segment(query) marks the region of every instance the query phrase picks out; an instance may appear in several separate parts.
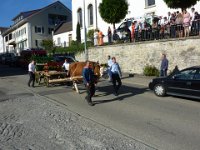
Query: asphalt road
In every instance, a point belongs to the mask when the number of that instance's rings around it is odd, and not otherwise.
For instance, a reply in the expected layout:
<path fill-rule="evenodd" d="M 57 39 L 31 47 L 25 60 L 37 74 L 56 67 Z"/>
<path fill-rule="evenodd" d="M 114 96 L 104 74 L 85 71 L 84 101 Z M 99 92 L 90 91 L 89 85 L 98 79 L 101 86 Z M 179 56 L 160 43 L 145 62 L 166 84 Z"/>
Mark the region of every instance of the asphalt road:
<path fill-rule="evenodd" d="M 1 79 L 13 79 L 12 82 L 14 82 L 21 87 L 25 87 L 32 92 L 42 97 L 48 98 L 51 102 L 55 101 L 63 105 L 67 109 L 93 121 L 119 132 L 154 148 L 165 150 L 200 150 L 200 102 L 168 96 L 163 98 L 157 97 L 147 88 L 146 83 L 142 82 L 143 80 L 138 78 L 138 77 L 122 80 L 123 84 L 118 97 L 114 96 L 112 93 L 112 84 L 103 79 L 98 85 L 95 97 L 93 99 L 95 106 L 88 106 L 84 99 L 85 95 L 85 91 L 83 86 L 80 86 L 81 95 L 76 93 L 70 87 L 64 86 L 52 86 L 47 88 L 43 86 L 38 86 L 35 88 L 31 88 L 27 87 L 28 74 L 27 76 L 23 71 L 21 76 L 19 69 L 9 69 L 4 67 L 4 70 L 10 70 L 7 72 L 14 72 L 6 74 L 6 71 L 3 72 L 1 67 L 0 75 Z M 17 72 L 18 76 L 12 76 Z"/>

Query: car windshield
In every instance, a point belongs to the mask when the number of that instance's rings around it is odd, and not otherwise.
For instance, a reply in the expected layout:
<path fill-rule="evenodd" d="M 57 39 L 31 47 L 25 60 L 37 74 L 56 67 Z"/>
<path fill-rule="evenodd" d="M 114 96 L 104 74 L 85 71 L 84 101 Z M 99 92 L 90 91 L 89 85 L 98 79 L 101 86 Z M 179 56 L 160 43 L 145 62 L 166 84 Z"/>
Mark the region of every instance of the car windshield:
<path fill-rule="evenodd" d="M 174 76 L 176 77 L 174 78 L 184 80 L 193 79 L 195 74 L 196 74 L 197 70 L 195 69 L 188 69 L 190 70 L 186 70 L 182 71 Z"/>

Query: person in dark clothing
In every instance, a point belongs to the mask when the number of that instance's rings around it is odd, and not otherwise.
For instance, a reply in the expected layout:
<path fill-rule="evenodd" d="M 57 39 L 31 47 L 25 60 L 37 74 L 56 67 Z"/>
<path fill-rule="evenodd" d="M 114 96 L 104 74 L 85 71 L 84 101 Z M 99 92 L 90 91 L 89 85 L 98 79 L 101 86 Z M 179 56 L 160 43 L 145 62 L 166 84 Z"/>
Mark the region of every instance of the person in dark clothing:
<path fill-rule="evenodd" d="M 168 59 L 166 58 L 166 54 L 162 54 L 162 57 L 160 69 L 160 76 L 163 77 L 167 76 L 168 64 Z"/>
<path fill-rule="evenodd" d="M 118 91 L 122 84 L 121 79 L 122 76 L 120 67 L 118 63 L 117 64 L 116 59 L 114 56 L 112 59 L 112 63 L 113 62 L 111 67 L 112 81 L 114 89 L 114 95 L 117 96 L 118 95 Z M 116 85 L 116 82 L 118 82 L 118 85 Z"/>
<path fill-rule="evenodd" d="M 95 78 L 94 73 L 91 67 L 91 65 L 89 61 L 87 61 L 82 73 L 83 77 L 83 81 L 85 85 L 87 91 L 87 95 L 86 98 L 85 98 L 90 106 L 94 106 L 94 104 L 92 102 L 92 97 L 94 96 L 95 92 Z"/>
<path fill-rule="evenodd" d="M 110 27 L 108 27 L 108 32 L 107 30 L 108 38 L 108 43 L 111 44 L 112 40 L 112 32 Z"/>

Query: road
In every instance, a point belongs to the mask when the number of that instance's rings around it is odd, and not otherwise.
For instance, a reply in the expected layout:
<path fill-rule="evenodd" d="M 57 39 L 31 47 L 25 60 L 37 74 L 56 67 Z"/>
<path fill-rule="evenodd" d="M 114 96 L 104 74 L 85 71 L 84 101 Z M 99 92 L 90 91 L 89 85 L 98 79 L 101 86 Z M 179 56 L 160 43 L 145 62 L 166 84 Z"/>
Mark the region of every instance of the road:
<path fill-rule="evenodd" d="M 147 88 L 147 81 L 138 77 L 126 78 L 122 80 L 123 84 L 122 88 L 120 90 L 118 98 L 112 94 L 112 84 L 103 79 L 98 85 L 95 97 L 93 99 L 95 106 L 88 106 L 84 99 L 85 95 L 85 91 L 83 86 L 79 86 L 81 93 L 79 94 L 75 93 L 69 86 L 52 86 L 47 88 L 42 86 L 38 86 L 35 88 L 28 88 L 27 85 L 28 76 L 24 72 L 20 75 L 19 71 L 15 71 L 18 75 L 13 77 L 10 73 L 7 74 L 5 70 L 4 73 L 0 72 L 1 79 L 7 80 L 7 79 L 11 80 L 20 87 L 23 87 L 35 94 L 45 98 L 52 102 L 56 102 L 60 104 L 68 110 L 104 126 L 124 135 L 141 142 L 153 148 L 165 150 L 199 150 L 200 144 L 200 105 L 199 101 L 195 101 L 169 96 L 163 98 L 157 97 Z M 3 68 L 9 72 L 13 69 Z"/>

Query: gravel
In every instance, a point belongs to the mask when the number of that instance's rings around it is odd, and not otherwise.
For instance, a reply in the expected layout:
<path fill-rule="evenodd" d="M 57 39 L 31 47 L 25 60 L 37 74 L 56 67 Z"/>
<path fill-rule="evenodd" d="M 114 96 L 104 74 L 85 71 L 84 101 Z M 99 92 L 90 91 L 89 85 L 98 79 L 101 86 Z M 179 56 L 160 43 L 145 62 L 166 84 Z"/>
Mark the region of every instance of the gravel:
<path fill-rule="evenodd" d="M 83 117 L 78 114 L 73 113 L 61 106 L 60 104 L 54 103 L 43 97 L 31 94 L 25 93 L 24 94 L 11 96 L 3 98 L 0 102 L 0 150 L 83 150 L 81 149 L 88 150 L 151 150 L 154 149 L 142 143 L 103 126 L 97 123 Z"/>

